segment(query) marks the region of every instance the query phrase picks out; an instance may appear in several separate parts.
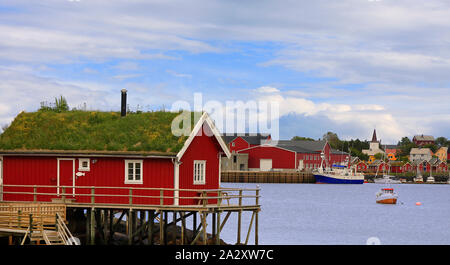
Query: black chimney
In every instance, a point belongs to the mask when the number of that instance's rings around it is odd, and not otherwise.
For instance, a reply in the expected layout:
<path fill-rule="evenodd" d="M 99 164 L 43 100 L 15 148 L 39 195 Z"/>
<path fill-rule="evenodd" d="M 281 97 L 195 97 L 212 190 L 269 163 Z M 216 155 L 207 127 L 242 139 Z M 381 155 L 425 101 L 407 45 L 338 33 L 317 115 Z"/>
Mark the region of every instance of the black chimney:
<path fill-rule="evenodd" d="M 121 90 L 121 117 L 125 117 L 126 115 L 127 109 L 126 105 L 127 107 L 127 98 L 126 100 L 127 95 L 127 91 L 125 88 Z"/>

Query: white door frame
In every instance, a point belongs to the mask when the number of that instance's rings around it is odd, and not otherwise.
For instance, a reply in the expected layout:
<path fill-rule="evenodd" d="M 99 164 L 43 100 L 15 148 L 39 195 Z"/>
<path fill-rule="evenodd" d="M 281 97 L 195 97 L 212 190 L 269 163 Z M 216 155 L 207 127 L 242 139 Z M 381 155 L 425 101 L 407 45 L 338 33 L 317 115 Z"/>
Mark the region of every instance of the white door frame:
<path fill-rule="evenodd" d="M 75 186 L 75 158 L 57 158 L 57 195 L 60 196 L 60 162 L 61 160 L 70 161 L 70 159 L 73 163 L 73 171 L 72 182 L 72 186 Z M 75 187 L 73 187 L 72 190 L 73 196 L 75 196 Z"/>

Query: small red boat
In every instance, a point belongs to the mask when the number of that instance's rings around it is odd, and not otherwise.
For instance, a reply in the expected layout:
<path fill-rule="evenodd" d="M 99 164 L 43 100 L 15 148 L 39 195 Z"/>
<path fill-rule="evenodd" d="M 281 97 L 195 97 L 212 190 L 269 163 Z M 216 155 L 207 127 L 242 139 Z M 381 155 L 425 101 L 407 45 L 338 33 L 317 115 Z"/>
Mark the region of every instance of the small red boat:
<path fill-rule="evenodd" d="M 396 204 L 398 196 L 397 193 L 395 193 L 393 188 L 382 188 L 376 195 L 376 201 L 377 203 L 386 204 Z"/>

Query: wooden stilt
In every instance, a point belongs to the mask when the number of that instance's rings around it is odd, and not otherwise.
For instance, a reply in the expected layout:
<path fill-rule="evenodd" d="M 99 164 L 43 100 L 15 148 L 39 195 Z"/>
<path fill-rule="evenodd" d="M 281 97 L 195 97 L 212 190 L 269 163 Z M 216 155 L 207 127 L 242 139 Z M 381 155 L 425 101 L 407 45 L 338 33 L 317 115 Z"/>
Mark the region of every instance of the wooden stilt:
<path fill-rule="evenodd" d="M 172 234 L 172 241 L 175 246 L 176 244 L 176 236 L 177 238 L 176 228 L 177 216 L 176 211 L 173 211 L 173 220 L 172 225 L 173 229 Z"/>
<path fill-rule="evenodd" d="M 238 220 L 237 235 L 237 244 L 240 244 L 241 242 L 241 220 L 242 212 L 240 209 L 238 212 Z"/>
<path fill-rule="evenodd" d="M 164 223 L 163 213 L 161 210 L 159 216 L 160 220 L 159 219 L 160 228 L 160 245 L 163 245 L 164 243 L 164 227 L 163 223 Z"/>
<path fill-rule="evenodd" d="M 133 241 L 133 210 L 131 209 L 128 210 L 128 215 L 127 219 L 128 223 L 128 233 L 127 231 L 128 237 L 128 244 L 131 245 L 132 245 Z"/>
<path fill-rule="evenodd" d="M 149 211 L 149 215 L 148 219 L 149 223 L 148 228 L 148 239 L 149 245 L 153 245 L 153 235 L 154 223 L 155 211 Z"/>
<path fill-rule="evenodd" d="M 207 233 L 206 226 L 207 228 L 206 222 L 207 214 L 205 213 L 203 213 L 201 214 L 202 218 L 201 218 L 203 229 L 202 228 L 203 234 L 203 245 L 206 245 L 207 243 Z"/>
<path fill-rule="evenodd" d="M 167 227 L 168 219 L 168 215 L 167 211 L 163 211 L 164 215 L 163 233 L 164 235 L 164 245 L 167 245 L 168 244 L 167 233 Z"/>
<path fill-rule="evenodd" d="M 95 229 L 96 225 L 95 214 L 95 209 L 93 208 L 91 209 L 90 220 L 90 241 L 90 245 L 94 245 L 95 243 L 95 234 L 96 230 Z"/>
<path fill-rule="evenodd" d="M 181 244 L 184 245 L 185 245 L 185 226 L 186 224 L 184 216 L 184 212 L 180 212 L 181 218 Z"/>
<path fill-rule="evenodd" d="M 216 235 L 216 212 L 213 212 L 212 215 L 212 230 L 211 232 L 213 239 Z"/>
<path fill-rule="evenodd" d="M 255 214 L 255 212 L 253 212 L 252 217 L 250 222 L 248 231 L 247 236 L 245 241 L 245 245 L 249 244 L 248 243 L 249 238 L 251 231 L 252 225 L 254 220 Z"/>
<path fill-rule="evenodd" d="M 221 228 L 220 230 L 221 225 L 220 222 L 221 222 L 220 217 L 220 211 L 218 211 L 216 215 L 217 215 L 217 226 L 216 224 L 217 229 L 216 240 L 216 245 L 220 245 L 220 232 Z"/>

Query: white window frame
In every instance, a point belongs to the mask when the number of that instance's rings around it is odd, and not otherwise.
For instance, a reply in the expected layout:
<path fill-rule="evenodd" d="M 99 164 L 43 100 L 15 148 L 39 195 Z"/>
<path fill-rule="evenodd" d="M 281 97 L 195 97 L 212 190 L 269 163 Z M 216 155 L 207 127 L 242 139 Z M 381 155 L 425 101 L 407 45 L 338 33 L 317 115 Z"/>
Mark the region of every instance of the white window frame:
<path fill-rule="evenodd" d="M 206 160 L 194 160 L 193 167 L 193 184 L 196 185 L 202 185 L 206 183 Z"/>
<path fill-rule="evenodd" d="M 125 178 L 124 180 L 125 184 L 143 184 L 143 160 L 125 160 Z M 132 163 L 133 163 L 133 179 L 130 180 L 129 177 L 129 164 Z M 140 179 L 138 180 L 136 180 L 136 164 L 139 164 L 140 166 Z"/>
<path fill-rule="evenodd" d="M 78 171 L 90 171 L 90 159 L 88 158 L 80 158 L 78 159 L 79 163 Z M 83 162 L 87 162 L 87 167 L 85 167 L 83 166 Z"/>

